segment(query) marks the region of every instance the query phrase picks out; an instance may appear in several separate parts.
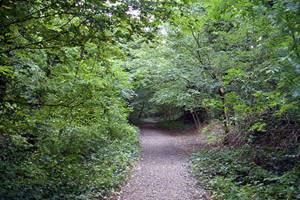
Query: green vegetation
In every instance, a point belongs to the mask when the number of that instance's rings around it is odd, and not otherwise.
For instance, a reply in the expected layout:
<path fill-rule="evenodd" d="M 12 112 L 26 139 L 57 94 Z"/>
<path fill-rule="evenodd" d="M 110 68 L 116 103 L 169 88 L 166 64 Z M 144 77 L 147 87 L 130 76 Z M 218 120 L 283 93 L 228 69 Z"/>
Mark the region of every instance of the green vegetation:
<path fill-rule="evenodd" d="M 185 5 L 174 8 L 172 18 L 166 23 L 161 31 L 160 42 L 150 44 L 138 42 L 132 45 L 126 66 L 134 78 L 138 96 L 134 106 L 134 116 L 143 116 L 143 113 L 156 113 L 164 120 L 162 124 L 166 127 L 170 126 L 175 127 L 174 122 L 189 113 L 196 126 L 201 127 L 203 123 L 211 121 L 210 125 L 202 130 L 202 134 L 206 135 L 209 146 L 217 146 L 217 149 L 199 151 L 193 158 L 194 172 L 200 176 L 200 184 L 204 179 L 216 199 L 299 199 L 299 182 L 300 126 L 300 76 L 299 72 L 300 54 L 300 3 L 295 0 L 274 1 L 228 0 L 205 0 L 203 1 L 190 1 Z"/>
<path fill-rule="evenodd" d="M 39 0 L 19 1 L 7 0 L 0 2 L 0 183 L 0 199 L 102 199 L 110 194 L 126 178 L 126 172 L 138 151 L 137 130 L 129 122 L 139 122 L 144 118 L 154 117 L 161 119 L 160 125 L 167 128 L 182 128 L 191 122 L 199 129 L 204 123 L 214 122 L 202 132 L 207 135 L 209 145 L 219 148 L 201 151 L 193 157 L 194 172 L 201 175 L 217 199 L 299 199 L 300 109 L 300 4 L 298 0 L 165 0 L 159 1 L 121 0 L 117 1 L 77 0 L 60 1 L 54 0 Z"/>
<path fill-rule="evenodd" d="M 284 156 L 278 157 L 281 152 L 276 152 L 277 154 L 269 152 L 258 152 L 248 147 L 232 149 L 227 148 L 223 149 L 219 148 L 208 150 L 202 150 L 193 155 L 192 162 L 192 168 L 194 172 L 201 181 L 202 185 L 209 191 L 211 191 L 213 199 L 291 199 L 289 200 L 300 199 L 300 178 L 299 159 L 294 166 L 283 166 L 289 163 L 283 163 L 288 158 Z M 270 167 L 282 168 L 279 174 L 277 170 L 270 170 Z M 267 162 L 259 165 L 252 160 Z M 283 168 L 289 168 L 289 170 L 285 169 L 285 171 Z M 273 163 L 273 166 L 268 164 Z"/>
<path fill-rule="evenodd" d="M 69 130 L 69 133 L 65 133 L 60 137 L 51 136 L 58 142 L 53 141 L 48 145 L 50 149 L 46 149 L 48 146 L 43 146 L 37 151 L 33 155 L 28 152 L 16 152 L 11 146 L 10 151 L 6 151 L 1 153 L 12 160 L 1 163 L 1 199 L 96 199 L 103 198 L 110 194 L 118 185 L 124 182 L 128 169 L 137 152 L 137 144 L 135 130 L 131 130 L 131 132 L 126 132 L 126 138 L 123 137 L 118 140 L 114 140 L 107 138 L 102 138 L 97 129 L 87 130 L 81 129 Z M 65 144 L 57 144 L 59 142 Z M 17 156 L 15 158 L 10 155 Z"/>
<path fill-rule="evenodd" d="M 155 4 L 137 4 L 137 2 L 96 1 L 92 0 L 82 1 L 72 0 L 68 1 L 44 0 L 15 1 L 7 0 L 0 3 L 0 107 L 0 199 L 10 200 L 18 199 L 103 199 L 117 185 L 124 180 L 128 167 L 136 155 L 138 149 L 137 138 L 137 130 L 128 123 L 127 117 L 131 109 L 127 105 L 132 96 L 132 85 L 125 70 L 112 61 L 119 59 L 124 59 L 125 55 L 122 46 L 134 36 L 147 40 L 153 38 L 154 28 L 158 22 L 157 17 L 151 21 L 147 16 L 149 11 L 154 16 L 164 17 L 165 6 L 159 3 Z M 139 10 L 139 18 L 136 18 L 131 10 Z M 153 30 L 146 32 L 145 27 Z"/>

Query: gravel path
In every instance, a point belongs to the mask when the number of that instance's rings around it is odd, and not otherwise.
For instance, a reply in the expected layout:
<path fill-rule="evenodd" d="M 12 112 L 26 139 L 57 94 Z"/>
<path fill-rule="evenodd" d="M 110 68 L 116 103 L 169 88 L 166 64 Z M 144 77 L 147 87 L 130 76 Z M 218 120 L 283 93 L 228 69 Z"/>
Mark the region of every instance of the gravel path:
<path fill-rule="evenodd" d="M 128 184 L 124 187 L 120 197 L 118 198 L 121 200 L 205 200 L 207 199 L 204 191 L 197 186 L 195 179 L 190 176 L 186 164 L 187 159 L 194 149 L 200 146 L 202 141 L 201 137 L 197 134 L 188 133 L 182 134 L 160 130 L 150 126 L 141 128 L 141 136 L 140 136 L 142 147 L 142 158 L 134 169 Z"/>

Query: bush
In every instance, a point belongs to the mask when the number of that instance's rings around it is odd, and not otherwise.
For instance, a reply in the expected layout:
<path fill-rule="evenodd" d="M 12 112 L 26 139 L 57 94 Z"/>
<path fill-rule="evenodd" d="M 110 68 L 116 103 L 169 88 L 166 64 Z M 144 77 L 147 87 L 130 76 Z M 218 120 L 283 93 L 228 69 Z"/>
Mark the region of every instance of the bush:
<path fill-rule="evenodd" d="M 267 170 L 253 162 L 253 150 L 247 147 L 236 149 L 207 149 L 201 150 L 193 155 L 191 162 L 191 166 L 193 171 L 207 190 L 211 191 L 213 199 L 243 199 L 247 200 L 258 199 L 300 199 L 300 169 L 299 160 L 293 167 L 282 174 L 278 174 L 272 171 Z"/>
<path fill-rule="evenodd" d="M 104 134 L 100 127 L 69 127 L 60 131 L 48 132 L 49 136 L 44 138 L 38 138 L 41 140 L 37 149 L 33 152 L 22 149 L 17 150 L 15 147 L 6 146 L 6 149 L 0 149 L 5 151 L 7 155 L 14 155 L 16 158 L 8 157 L 3 157 L 0 166 L 1 181 L 0 184 L 0 199 L 68 199 L 102 199 L 106 196 L 122 182 L 126 177 L 126 173 L 131 162 L 136 157 L 138 142 L 135 128 L 125 124 L 121 131 L 125 131 L 117 138 L 113 139 Z"/>

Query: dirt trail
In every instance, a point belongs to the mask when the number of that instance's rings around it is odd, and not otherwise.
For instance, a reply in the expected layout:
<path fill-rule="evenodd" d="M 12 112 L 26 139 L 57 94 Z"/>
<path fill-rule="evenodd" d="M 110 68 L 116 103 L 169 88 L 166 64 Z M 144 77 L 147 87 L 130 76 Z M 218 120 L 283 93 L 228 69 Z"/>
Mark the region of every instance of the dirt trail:
<path fill-rule="evenodd" d="M 186 162 L 189 156 L 195 148 L 200 148 L 202 140 L 198 134 L 186 133 L 188 134 L 181 134 L 160 130 L 150 126 L 141 128 L 141 137 L 140 138 L 142 146 L 142 157 L 133 172 L 128 184 L 124 187 L 120 197 L 118 198 L 121 200 L 205 200 L 207 199 L 204 191 L 197 186 L 195 179 L 191 177 L 188 171 Z"/>

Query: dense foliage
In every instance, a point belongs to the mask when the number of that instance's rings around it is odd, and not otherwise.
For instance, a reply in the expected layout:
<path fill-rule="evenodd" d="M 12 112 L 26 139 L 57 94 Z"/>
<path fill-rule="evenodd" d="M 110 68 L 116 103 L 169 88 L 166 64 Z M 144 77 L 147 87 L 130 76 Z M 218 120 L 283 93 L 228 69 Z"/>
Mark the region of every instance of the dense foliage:
<path fill-rule="evenodd" d="M 174 10 L 175 15 L 170 22 L 163 27 L 161 40 L 160 44 L 138 44 L 131 50 L 133 57 L 129 60 L 128 67 L 132 66 L 139 87 L 148 90 L 148 99 L 157 105 L 164 105 L 165 109 L 176 108 L 193 112 L 207 110 L 213 119 L 219 117 L 224 123 L 225 132 L 229 133 L 230 129 L 243 129 L 263 132 L 264 127 L 268 126 L 264 116 L 272 118 L 282 118 L 286 119 L 285 123 L 293 125 L 299 121 L 299 107 L 300 103 L 299 92 L 299 18 L 299 1 L 236 1 L 208 0 L 203 2 L 194 1 L 187 5 Z"/>
<path fill-rule="evenodd" d="M 213 178 L 208 183 L 212 188 L 217 190 L 216 198 L 223 199 L 299 199 L 299 177 L 300 135 L 300 74 L 299 70 L 300 62 L 300 2 L 295 0 L 267 1 L 245 0 L 241 1 L 227 0 L 205 0 L 203 1 L 190 1 L 186 5 L 174 8 L 174 14 L 169 22 L 161 28 L 161 39 L 159 43 L 136 43 L 130 50 L 131 55 L 126 63 L 127 69 L 133 74 L 136 90 L 139 95 L 132 104 L 135 108 L 134 117 L 143 116 L 142 112 L 157 112 L 167 120 L 179 119 L 187 113 L 191 114 L 196 125 L 204 121 L 214 120 L 222 123 L 223 131 L 217 130 L 217 134 L 208 134 L 209 144 L 214 145 L 223 145 L 236 146 L 236 150 L 223 150 L 202 151 L 195 156 L 193 160 L 196 171 L 207 180 Z M 244 154 L 242 158 L 238 156 L 247 146 Z M 238 172 L 245 168 L 250 169 L 246 172 Z"/>
<path fill-rule="evenodd" d="M 131 109 L 127 106 L 127 102 L 131 97 L 131 86 L 127 74 L 121 67 L 114 64 L 111 60 L 124 58 L 124 54 L 120 46 L 130 40 L 136 34 L 145 39 L 152 39 L 156 24 L 166 16 L 165 10 L 171 5 L 168 1 L 142 4 L 137 1 L 96 1 L 92 0 L 82 1 L 73 0 L 67 1 L 48 0 L 44 1 L 31 0 L 27 1 L 15 1 L 7 0 L 0 3 L 1 32 L 0 37 L 0 119 L 0 199 L 99 199 L 109 194 L 110 190 L 123 180 L 127 167 L 137 151 L 137 140 L 136 129 L 130 126 L 127 121 L 127 116 Z"/>
<path fill-rule="evenodd" d="M 103 198 L 124 179 L 126 170 L 137 149 L 136 129 L 128 124 L 128 119 L 135 122 L 144 117 L 159 117 L 165 120 L 161 125 L 167 127 L 172 124 L 171 120 L 192 120 L 198 128 L 205 121 L 221 122 L 223 130 L 211 137 L 213 141 L 241 148 L 234 150 L 200 152 L 194 159 L 195 172 L 203 174 L 204 179 L 212 178 L 211 185 L 217 192 L 217 197 L 228 199 L 251 199 L 253 195 L 259 199 L 299 199 L 299 190 L 296 177 L 299 173 L 300 97 L 300 4 L 298 0 L 207 0 L 159 1 L 121 0 L 117 1 L 77 0 L 60 1 L 54 0 L 39 0 L 19 1 L 7 0 L 0 2 L 0 157 L 0 199 L 84 199 Z M 246 145 L 244 160 L 240 160 L 239 151 L 244 151 Z M 241 177 L 239 172 L 245 168 L 249 171 Z M 269 190 L 262 193 L 263 185 Z"/>
<path fill-rule="evenodd" d="M 214 199 L 288 199 L 300 199 L 300 178 L 299 159 L 296 166 L 292 166 L 287 163 L 287 166 L 283 166 L 277 163 L 274 165 L 269 165 L 273 163 L 272 159 L 276 158 L 278 160 L 278 152 L 273 152 L 270 150 L 267 152 L 258 152 L 265 155 L 263 167 L 252 161 L 263 155 L 256 155 L 259 153 L 247 148 L 242 149 L 224 149 L 202 150 L 193 155 L 192 162 L 192 169 L 199 179 L 207 191 L 211 191 L 211 197 Z M 277 170 L 269 170 L 273 167 L 285 167 L 286 169 L 282 169 L 281 173 L 277 173 Z M 281 161 L 285 162 L 287 158 L 283 155 L 281 155 Z"/>

